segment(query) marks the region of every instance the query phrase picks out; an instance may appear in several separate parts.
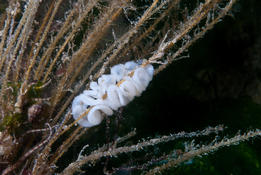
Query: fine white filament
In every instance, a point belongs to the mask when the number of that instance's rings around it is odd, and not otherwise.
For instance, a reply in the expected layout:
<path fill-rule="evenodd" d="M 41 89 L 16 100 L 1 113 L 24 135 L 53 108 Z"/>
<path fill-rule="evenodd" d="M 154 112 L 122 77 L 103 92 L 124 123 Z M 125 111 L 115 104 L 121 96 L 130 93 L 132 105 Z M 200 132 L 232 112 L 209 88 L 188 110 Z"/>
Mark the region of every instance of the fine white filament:
<path fill-rule="evenodd" d="M 103 119 L 104 114 L 108 116 L 113 115 L 113 110 L 117 110 L 121 107 L 126 105 L 133 100 L 135 96 L 140 96 L 141 94 L 146 88 L 151 80 L 152 80 L 154 69 L 152 65 L 147 63 L 139 64 L 133 61 L 129 61 L 124 64 L 120 64 L 116 65 L 111 68 L 110 74 L 105 74 L 100 77 L 97 82 L 90 82 L 90 90 L 84 90 L 83 93 L 75 97 L 72 103 L 72 114 L 74 119 L 77 120 L 81 116 L 82 118 L 77 123 L 84 127 L 91 127 L 100 124 Z M 86 114 L 83 118 L 82 115 L 88 110 L 90 111 Z"/>

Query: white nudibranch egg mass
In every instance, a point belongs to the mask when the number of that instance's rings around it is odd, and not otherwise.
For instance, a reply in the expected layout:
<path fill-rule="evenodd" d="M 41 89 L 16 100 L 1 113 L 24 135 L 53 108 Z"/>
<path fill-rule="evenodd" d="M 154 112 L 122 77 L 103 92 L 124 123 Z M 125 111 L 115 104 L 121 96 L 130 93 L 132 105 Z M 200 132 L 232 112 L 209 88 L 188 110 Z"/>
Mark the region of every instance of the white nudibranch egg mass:
<path fill-rule="evenodd" d="M 90 90 L 84 90 L 83 93 L 75 97 L 72 103 L 72 115 L 75 120 L 79 119 L 78 124 L 84 127 L 91 127 L 100 124 L 103 119 L 104 114 L 105 115 L 109 116 L 113 114 L 113 110 L 117 110 L 121 107 L 126 105 L 133 100 L 135 96 L 140 96 L 142 92 L 146 89 L 153 76 L 154 70 L 153 66 L 147 62 L 143 62 L 143 64 L 139 64 L 133 61 L 129 61 L 124 64 L 119 64 L 112 67 L 109 74 L 105 74 L 100 77 L 97 82 L 90 82 Z"/>

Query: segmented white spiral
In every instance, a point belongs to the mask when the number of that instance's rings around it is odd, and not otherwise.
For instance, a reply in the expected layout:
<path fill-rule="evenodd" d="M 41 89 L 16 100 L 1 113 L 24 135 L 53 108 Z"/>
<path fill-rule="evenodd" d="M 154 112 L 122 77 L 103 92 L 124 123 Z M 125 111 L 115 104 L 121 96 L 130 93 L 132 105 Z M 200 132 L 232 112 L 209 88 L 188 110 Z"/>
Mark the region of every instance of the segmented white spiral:
<path fill-rule="evenodd" d="M 77 122 L 84 127 L 91 127 L 100 124 L 103 118 L 104 114 L 108 116 L 112 115 L 114 110 L 118 110 L 118 108 L 126 105 L 133 100 L 135 96 L 140 96 L 143 91 L 145 90 L 149 83 L 152 79 L 154 70 L 152 65 L 147 63 L 139 64 L 133 61 L 129 61 L 124 64 L 120 64 L 116 65 L 111 68 L 111 74 L 105 74 L 100 77 L 97 82 L 90 82 L 90 90 L 86 90 L 81 94 L 75 97 L 72 103 L 72 114 L 74 119 L 76 120 L 88 110 L 88 113 Z"/>

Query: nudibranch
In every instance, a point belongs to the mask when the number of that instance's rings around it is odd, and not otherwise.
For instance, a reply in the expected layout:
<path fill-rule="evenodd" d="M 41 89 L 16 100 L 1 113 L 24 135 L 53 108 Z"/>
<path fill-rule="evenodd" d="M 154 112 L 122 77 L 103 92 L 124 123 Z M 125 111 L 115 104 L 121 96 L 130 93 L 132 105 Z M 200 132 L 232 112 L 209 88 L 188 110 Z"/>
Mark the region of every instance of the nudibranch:
<path fill-rule="evenodd" d="M 120 64 L 113 66 L 110 70 L 110 74 L 105 74 L 100 77 L 97 82 L 90 82 L 90 90 L 84 90 L 83 93 L 75 97 L 72 103 L 72 115 L 75 120 L 79 120 L 76 122 L 83 127 L 91 127 L 100 124 L 102 121 L 104 116 L 109 116 L 113 114 L 113 112 L 126 105 L 133 100 L 135 96 L 140 96 L 142 92 L 146 89 L 153 77 L 154 69 L 152 65 L 145 61 L 141 64 L 137 63 L 133 61 L 129 61 L 124 64 Z"/>

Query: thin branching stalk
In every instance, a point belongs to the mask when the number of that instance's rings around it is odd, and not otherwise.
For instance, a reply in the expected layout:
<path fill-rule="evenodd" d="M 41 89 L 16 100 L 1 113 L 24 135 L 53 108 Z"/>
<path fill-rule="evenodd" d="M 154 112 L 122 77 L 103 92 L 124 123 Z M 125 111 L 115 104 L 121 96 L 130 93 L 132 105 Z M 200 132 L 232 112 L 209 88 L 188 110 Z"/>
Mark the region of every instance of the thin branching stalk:
<path fill-rule="evenodd" d="M 203 130 L 189 133 L 183 132 L 166 136 L 162 136 L 158 138 L 155 138 L 138 143 L 130 146 L 126 146 L 115 148 L 109 148 L 109 150 L 105 151 L 102 150 L 104 149 L 98 149 L 98 150 L 91 153 L 90 155 L 86 156 L 82 156 L 81 159 L 74 162 L 69 165 L 60 175 L 71 175 L 80 169 L 80 167 L 87 163 L 87 162 L 99 160 L 100 158 L 110 156 L 108 157 L 116 156 L 119 154 L 132 152 L 139 151 L 145 148 L 145 147 L 154 146 L 158 144 L 160 144 L 172 141 L 181 138 L 185 138 L 198 137 L 208 135 L 212 133 L 220 132 L 222 129 L 223 131 L 222 127 L 218 126 L 216 127 L 210 127 Z"/>
<path fill-rule="evenodd" d="M 55 1 L 53 1 L 50 6 L 43 20 L 42 20 L 40 28 L 39 28 L 33 43 L 32 44 L 32 48 L 30 52 L 28 57 L 31 58 L 33 57 L 35 50 L 35 46 L 39 41 L 44 30 L 49 19 L 55 3 Z M 19 75 L 20 75 L 20 71 L 22 67 L 22 66 L 21 62 L 18 62 L 16 67 L 17 71 L 15 81 L 18 82 L 20 78 Z M 30 59 L 27 59 L 26 61 L 26 65 L 28 64 L 30 63 L 28 63 Z"/>
<path fill-rule="evenodd" d="M 167 64 L 160 65 L 156 71 L 155 70 L 155 74 L 157 74 L 161 71 L 165 69 L 167 66 L 168 65 L 172 63 L 178 56 L 185 52 L 186 49 L 188 48 L 196 41 L 200 38 L 202 38 L 207 31 L 213 28 L 215 24 L 217 24 L 220 20 L 220 19 L 224 17 L 232 7 L 236 0 L 230 0 L 230 1 L 227 6 L 224 7 L 217 17 L 213 19 L 214 20 L 209 23 L 205 23 L 207 24 L 202 28 L 202 30 L 196 33 L 192 38 L 192 39 L 187 42 L 175 52 L 172 56 L 168 58 L 168 60 Z"/>
<path fill-rule="evenodd" d="M 30 0 L 28 3 L 27 7 L 24 12 L 22 18 L 19 23 L 15 31 L 14 36 L 13 38 L 9 38 L 10 41 L 9 42 L 7 47 L 5 51 L 1 56 L 0 70 L 1 70 L 10 51 L 14 46 L 18 38 L 20 33 L 26 22 L 26 20 L 31 11 L 37 8 L 38 8 L 39 2 L 40 1 L 36 1 Z M 12 31 L 10 28 L 9 32 Z"/>
<path fill-rule="evenodd" d="M 213 7 L 217 1 L 206 0 L 208 1 L 202 5 L 201 5 L 191 17 L 190 19 L 183 24 L 182 23 L 180 28 L 181 28 L 174 37 L 174 38 L 169 41 L 165 43 L 162 43 L 159 48 L 152 57 L 149 58 L 150 61 L 154 61 L 162 58 L 167 51 L 171 48 L 180 40 L 187 34 L 192 30 L 192 28 L 196 26 L 209 12 Z"/>
<path fill-rule="evenodd" d="M 58 91 L 52 103 L 54 107 L 57 103 L 63 97 L 64 89 L 70 87 L 71 85 L 75 80 L 78 75 L 82 70 L 83 66 L 86 64 L 94 50 L 95 50 L 96 46 L 107 30 L 108 28 L 116 18 L 120 15 L 122 8 L 121 6 L 117 5 L 115 9 L 115 5 L 116 1 L 111 3 L 111 4 L 108 8 L 107 12 L 104 13 L 100 19 L 96 24 L 94 29 L 93 30 L 87 37 L 86 41 L 84 41 L 80 49 L 73 54 L 72 56 L 72 60 L 68 66 L 67 72 L 67 76 L 65 75 L 57 86 Z M 77 69 L 75 70 L 74 66 L 77 66 Z M 69 78 L 69 81 L 66 85 L 66 82 Z M 53 112 L 54 108 L 50 110 Z M 109 22 L 108 18 L 110 18 Z"/>
<path fill-rule="evenodd" d="M 6 175 L 13 171 L 14 171 L 14 169 L 18 168 L 19 165 L 23 163 L 24 159 L 25 160 L 33 153 L 38 149 L 40 148 L 49 141 L 52 135 L 52 130 L 49 124 L 48 123 L 50 133 L 48 137 L 49 138 L 47 138 L 43 141 L 34 147 L 21 157 L 15 164 L 10 166 L 3 171 L 2 175 Z"/>
<path fill-rule="evenodd" d="M 253 138 L 261 135 L 261 131 L 259 130 L 255 130 L 257 131 L 250 131 L 242 135 L 236 135 L 233 137 L 229 139 L 225 139 L 220 141 L 221 142 L 212 143 L 208 145 L 204 145 L 199 148 L 200 149 L 192 150 L 181 155 L 176 159 L 172 160 L 165 164 L 161 166 L 155 168 L 146 173 L 146 175 L 152 175 L 163 172 L 165 170 L 178 165 L 181 163 L 194 158 L 217 150 L 223 147 L 239 144 L 237 143 L 248 140 L 251 138 Z"/>
<path fill-rule="evenodd" d="M 78 20 L 77 20 L 75 25 L 69 35 L 65 40 L 63 44 L 59 49 L 59 50 L 56 55 L 54 59 L 53 59 L 51 64 L 48 68 L 47 73 L 46 71 L 45 75 L 43 79 L 43 82 L 46 82 L 57 61 L 58 59 L 61 55 L 65 48 L 72 39 L 76 33 L 79 28 L 80 28 L 82 23 L 87 16 L 94 7 L 97 6 L 98 1 L 90 1 L 88 4 L 87 3 L 83 12 L 83 14 L 81 14 Z M 37 69 L 36 78 L 39 79 L 42 75 L 42 71 L 38 70 Z M 45 67 L 46 63 L 44 66 Z M 39 67 L 38 69 L 40 69 Z"/>
<path fill-rule="evenodd" d="M 2 86 L 6 87 L 6 84 L 9 78 L 10 71 L 12 71 L 11 69 L 13 62 L 17 59 L 15 58 L 19 59 L 20 57 L 16 55 L 24 54 L 22 53 L 23 51 L 25 46 L 24 46 L 28 39 L 32 30 L 31 31 L 32 25 L 32 23 L 34 19 L 35 15 L 37 11 L 37 7 L 34 7 L 31 12 L 27 17 L 26 21 L 22 30 L 20 34 L 18 39 L 17 40 L 16 45 L 11 55 L 9 62 L 7 62 L 7 70 L 5 72 L 5 77 L 3 81 L 5 83 L 3 83 L 4 85 Z M 21 49 L 19 53 L 18 52 L 21 47 Z"/>
<path fill-rule="evenodd" d="M 54 6 L 54 9 L 50 18 L 45 29 L 41 38 L 39 42 L 40 43 L 36 45 L 36 51 L 35 49 L 34 54 L 31 60 L 29 60 L 29 65 L 24 77 L 24 83 L 23 85 L 24 87 L 29 79 L 31 71 L 34 65 L 35 65 L 36 59 L 45 41 L 49 31 L 54 18 L 59 8 L 59 7 L 63 0 L 58 0 Z"/>
<path fill-rule="evenodd" d="M 78 8 L 74 8 L 67 17 L 65 23 L 64 21 L 63 25 L 59 31 L 59 32 L 55 37 L 54 41 L 50 44 L 48 48 L 41 58 L 41 59 L 35 73 L 34 78 L 34 79 L 39 80 L 42 75 L 42 73 L 51 56 L 51 54 L 55 48 L 55 47 L 60 39 L 61 41 L 61 37 L 62 39 L 66 33 L 67 32 L 68 32 L 71 27 L 70 23 L 73 21 L 73 17 L 75 17 L 75 15 L 79 10 Z M 74 27 L 73 30 L 77 30 L 79 26 L 78 27 L 76 23 L 76 26 L 72 26 Z M 55 58 L 52 62 L 52 64 L 49 68 L 54 64 L 56 63 Z M 75 32 L 71 32 L 70 35 L 71 36 L 73 36 Z M 71 39 L 73 37 L 67 37 Z M 45 74 L 48 75 L 48 72 Z M 93 8 L 92 6 L 91 8 Z M 43 82 L 45 82 L 44 80 Z"/>
<path fill-rule="evenodd" d="M 90 107 L 87 111 L 82 114 L 81 115 L 80 117 L 68 126 L 67 125 L 65 129 L 64 126 L 65 125 L 61 125 L 56 132 L 55 136 L 51 138 L 51 139 L 42 152 L 42 154 L 43 156 L 40 155 L 39 158 L 36 159 L 36 168 L 34 168 L 33 174 L 39 173 L 40 169 L 46 169 L 42 167 L 44 166 L 42 165 L 47 165 L 47 159 L 46 155 L 48 155 L 50 153 L 51 149 L 51 147 L 55 141 L 67 131 L 77 124 L 77 122 L 83 118 L 83 117 L 89 113 L 90 109 Z M 79 132 L 81 128 L 80 126 L 73 132 L 74 134 L 72 135 L 77 135 L 78 131 Z M 72 140 L 73 137 L 69 137 L 64 143 L 66 145 L 68 145 L 70 140 Z M 63 152 L 57 152 L 57 154 L 59 153 L 63 154 Z M 62 146 L 63 148 L 63 145 L 61 145 L 60 150 Z M 71 116 L 69 113 L 68 116 Z M 57 161 L 56 159 L 53 160 Z"/>
<path fill-rule="evenodd" d="M 2 55 L 3 53 L 3 49 L 7 36 L 11 21 L 11 9 L 7 9 L 7 18 L 6 18 L 4 27 L 2 36 L 0 45 L 0 49 L 1 63 L 0 67 L 2 67 L 2 65 L 4 62 Z"/>
<path fill-rule="evenodd" d="M 84 130 L 82 127 L 77 127 L 77 129 L 75 129 L 69 137 L 70 138 L 67 138 L 63 143 L 65 144 L 63 144 L 59 147 L 51 158 L 49 162 L 51 163 L 49 164 L 55 164 L 66 151 L 67 153 L 68 148 L 77 140 L 78 140 L 81 135 L 81 133 L 83 134 L 87 131 L 86 127 Z"/>
<path fill-rule="evenodd" d="M 132 29 L 131 29 L 118 40 L 117 39 L 116 44 L 118 44 L 118 47 L 112 51 L 114 52 L 108 57 L 106 63 L 105 61 L 102 67 L 94 76 L 95 79 L 97 79 L 100 75 L 104 73 L 105 67 L 107 67 L 110 62 L 116 58 L 119 53 L 126 45 L 129 41 L 132 36 L 137 33 L 139 28 L 144 24 L 146 20 L 150 19 L 150 17 L 157 11 L 153 11 L 155 8 L 158 2 L 158 0 L 155 0 L 150 7 L 146 10 L 142 16 Z M 102 60 L 108 55 L 111 50 L 106 50 L 104 54 L 101 56 L 100 60 Z M 89 70 L 91 70 L 95 69 L 95 67 L 94 67 Z M 86 74 L 89 75 L 90 75 L 91 72 L 90 72 Z"/>
<path fill-rule="evenodd" d="M 156 25 L 164 18 L 169 15 L 166 15 L 169 13 L 171 9 L 175 9 L 178 7 L 175 7 L 179 4 L 180 0 L 176 0 L 171 2 L 169 3 L 171 3 L 168 8 L 169 9 L 167 9 L 161 14 L 159 18 L 157 18 L 153 24 L 147 29 L 136 39 L 135 40 L 130 46 L 130 48 L 132 48 L 139 43 L 142 39 L 147 38 L 145 37 L 154 30 L 155 30 Z M 126 55 L 126 54 L 129 50 L 126 48 L 125 48 L 122 54 L 123 56 Z M 160 10 L 163 6 L 163 4 L 162 4 L 153 11 Z"/>

